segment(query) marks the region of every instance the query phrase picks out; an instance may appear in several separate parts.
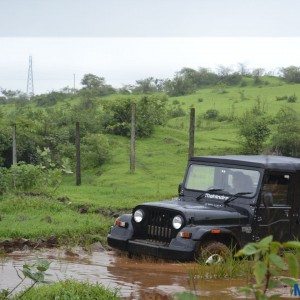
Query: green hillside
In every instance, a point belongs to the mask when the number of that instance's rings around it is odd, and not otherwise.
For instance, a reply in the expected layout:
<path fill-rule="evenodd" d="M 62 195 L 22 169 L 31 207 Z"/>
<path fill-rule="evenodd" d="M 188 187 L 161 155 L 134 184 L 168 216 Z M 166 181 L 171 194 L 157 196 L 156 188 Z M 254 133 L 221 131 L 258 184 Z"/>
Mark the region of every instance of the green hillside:
<path fill-rule="evenodd" d="M 277 78 L 270 77 L 267 84 L 260 86 L 254 86 L 251 82 L 246 86 L 216 86 L 202 89 L 193 94 L 179 97 L 169 97 L 167 105 L 168 109 L 181 108 L 185 111 L 185 116 L 169 118 L 165 126 L 156 126 L 154 132 L 150 137 L 138 139 L 136 143 L 137 151 L 136 157 L 137 163 L 135 175 L 129 173 L 129 138 L 111 134 L 106 134 L 109 143 L 110 157 L 101 167 L 86 169 L 82 172 L 82 186 L 75 186 L 75 175 L 65 175 L 62 183 L 50 198 L 28 193 L 15 196 L 3 194 L 0 198 L 0 218 L 1 222 L 0 239 L 18 237 L 37 238 L 54 234 L 66 240 L 81 241 L 84 235 L 87 240 L 103 240 L 110 225 L 114 221 L 111 217 L 116 212 L 125 210 L 129 211 L 137 204 L 147 201 L 152 201 L 175 197 L 177 193 L 177 187 L 183 178 L 187 162 L 188 144 L 189 109 L 195 106 L 196 112 L 195 155 L 217 155 L 241 153 L 236 118 L 259 102 L 264 108 L 270 118 L 274 118 L 279 110 L 283 107 L 289 107 L 300 114 L 300 84 L 287 84 Z M 73 95 L 59 101 L 54 106 L 45 108 L 38 106 L 32 102 L 22 106 L 21 110 L 32 109 L 32 119 L 22 121 L 28 128 L 28 139 L 31 139 L 30 127 L 43 110 L 49 110 L 60 107 L 66 112 L 80 102 L 80 97 Z M 11 119 L 15 109 L 21 109 L 13 104 L 2 104 L 0 107 L 2 128 L 10 132 Z M 122 98 L 139 98 L 141 95 L 129 96 L 112 95 L 96 99 L 97 107 L 94 114 L 102 111 L 102 101 L 111 101 Z M 218 110 L 220 116 L 215 120 L 207 120 L 202 117 L 210 109 Z M 294 103 L 289 103 L 285 98 L 294 94 L 298 100 Z M 84 207 L 87 211 L 87 215 L 80 214 L 80 207 Z M 64 127 L 59 131 L 54 133 L 60 136 L 65 133 Z M 277 128 L 272 122 L 271 127 L 272 132 Z M 34 116 L 33 111 L 40 111 Z M 95 232 L 100 236 L 94 237 Z"/>
<path fill-rule="evenodd" d="M 170 105 L 177 99 L 187 112 L 187 116 L 170 119 L 165 127 L 157 126 L 153 137 L 137 140 L 137 172 L 133 175 L 129 173 L 129 139 L 115 136 L 110 136 L 113 152 L 111 160 L 105 164 L 101 171 L 101 175 L 94 170 L 84 173 L 82 187 L 73 187 L 74 178 L 68 178 L 59 191 L 67 195 L 74 201 L 89 203 L 99 206 L 116 208 L 118 209 L 132 207 L 142 201 L 169 198 L 176 195 L 177 187 L 183 177 L 187 161 L 188 137 L 188 128 L 189 124 L 188 113 L 190 106 L 195 107 L 198 122 L 203 119 L 201 115 L 209 109 L 218 109 L 221 115 L 227 116 L 231 114 L 240 115 L 247 109 L 253 106 L 259 96 L 269 115 L 274 116 L 282 106 L 288 106 L 300 113 L 300 100 L 293 104 L 286 101 L 276 101 L 276 97 L 295 94 L 300 99 L 300 84 L 287 84 L 276 82 L 267 86 L 259 87 L 228 87 L 221 91 L 217 88 L 209 88 L 203 89 L 194 94 L 186 96 L 169 98 Z M 234 122 L 201 121 L 205 124 L 196 128 L 195 141 L 195 155 L 213 155 L 239 153 L 240 149 L 237 136 L 237 128 Z M 244 98 L 240 97 L 242 92 Z M 198 101 L 203 98 L 203 102 Z"/>

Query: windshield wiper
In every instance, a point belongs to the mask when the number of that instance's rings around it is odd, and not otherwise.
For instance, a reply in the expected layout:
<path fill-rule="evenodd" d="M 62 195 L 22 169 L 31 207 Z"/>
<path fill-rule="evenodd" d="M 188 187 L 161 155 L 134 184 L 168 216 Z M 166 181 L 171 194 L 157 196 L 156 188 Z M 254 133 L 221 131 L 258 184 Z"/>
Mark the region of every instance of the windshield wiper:
<path fill-rule="evenodd" d="M 225 200 L 224 203 L 226 205 L 234 200 L 240 196 L 242 196 L 252 194 L 252 192 L 241 192 L 237 193 L 233 195 L 230 197 L 228 198 L 230 199 Z"/>
<path fill-rule="evenodd" d="M 206 193 L 213 192 L 222 191 L 225 189 L 215 188 L 211 188 L 213 189 L 209 189 L 201 193 L 200 195 L 196 197 L 196 200 L 198 200 L 202 199 L 205 195 Z"/>

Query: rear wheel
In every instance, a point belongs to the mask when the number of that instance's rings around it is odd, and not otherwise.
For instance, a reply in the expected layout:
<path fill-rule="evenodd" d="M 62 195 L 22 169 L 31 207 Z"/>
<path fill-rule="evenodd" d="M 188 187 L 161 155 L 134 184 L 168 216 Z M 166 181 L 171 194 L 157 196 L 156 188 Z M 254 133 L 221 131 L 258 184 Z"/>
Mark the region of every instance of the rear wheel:
<path fill-rule="evenodd" d="M 229 248 L 224 244 L 220 242 L 214 241 L 212 241 L 200 246 L 199 249 L 199 257 L 201 261 L 208 265 L 218 264 L 222 263 L 232 254 Z"/>

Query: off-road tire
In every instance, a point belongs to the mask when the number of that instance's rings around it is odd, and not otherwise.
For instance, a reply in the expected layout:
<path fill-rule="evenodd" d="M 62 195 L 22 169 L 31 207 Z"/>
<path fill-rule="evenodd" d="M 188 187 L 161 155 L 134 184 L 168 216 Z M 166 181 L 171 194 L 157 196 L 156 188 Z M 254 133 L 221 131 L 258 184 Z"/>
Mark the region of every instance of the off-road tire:
<path fill-rule="evenodd" d="M 209 257 L 215 254 L 221 256 L 224 261 L 229 257 L 232 255 L 232 254 L 229 248 L 224 244 L 220 242 L 214 241 L 210 241 L 212 242 L 208 242 L 203 245 L 200 245 L 199 250 L 199 254 L 198 259 L 205 263 Z"/>

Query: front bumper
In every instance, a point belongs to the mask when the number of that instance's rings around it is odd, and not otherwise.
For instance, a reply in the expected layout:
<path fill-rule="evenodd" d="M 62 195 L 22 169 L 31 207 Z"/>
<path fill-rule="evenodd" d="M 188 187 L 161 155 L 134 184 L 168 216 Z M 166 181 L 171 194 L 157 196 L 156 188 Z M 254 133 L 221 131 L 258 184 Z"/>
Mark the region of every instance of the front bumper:
<path fill-rule="evenodd" d="M 116 238 L 110 235 L 109 234 L 107 239 L 109 246 L 120 250 L 127 251 L 131 254 L 152 256 L 157 258 L 170 259 L 178 261 L 187 261 L 194 260 L 195 256 L 196 242 L 192 240 L 173 239 L 169 245 L 164 245 L 157 243 L 147 241 L 143 240 L 127 240 Z"/>

